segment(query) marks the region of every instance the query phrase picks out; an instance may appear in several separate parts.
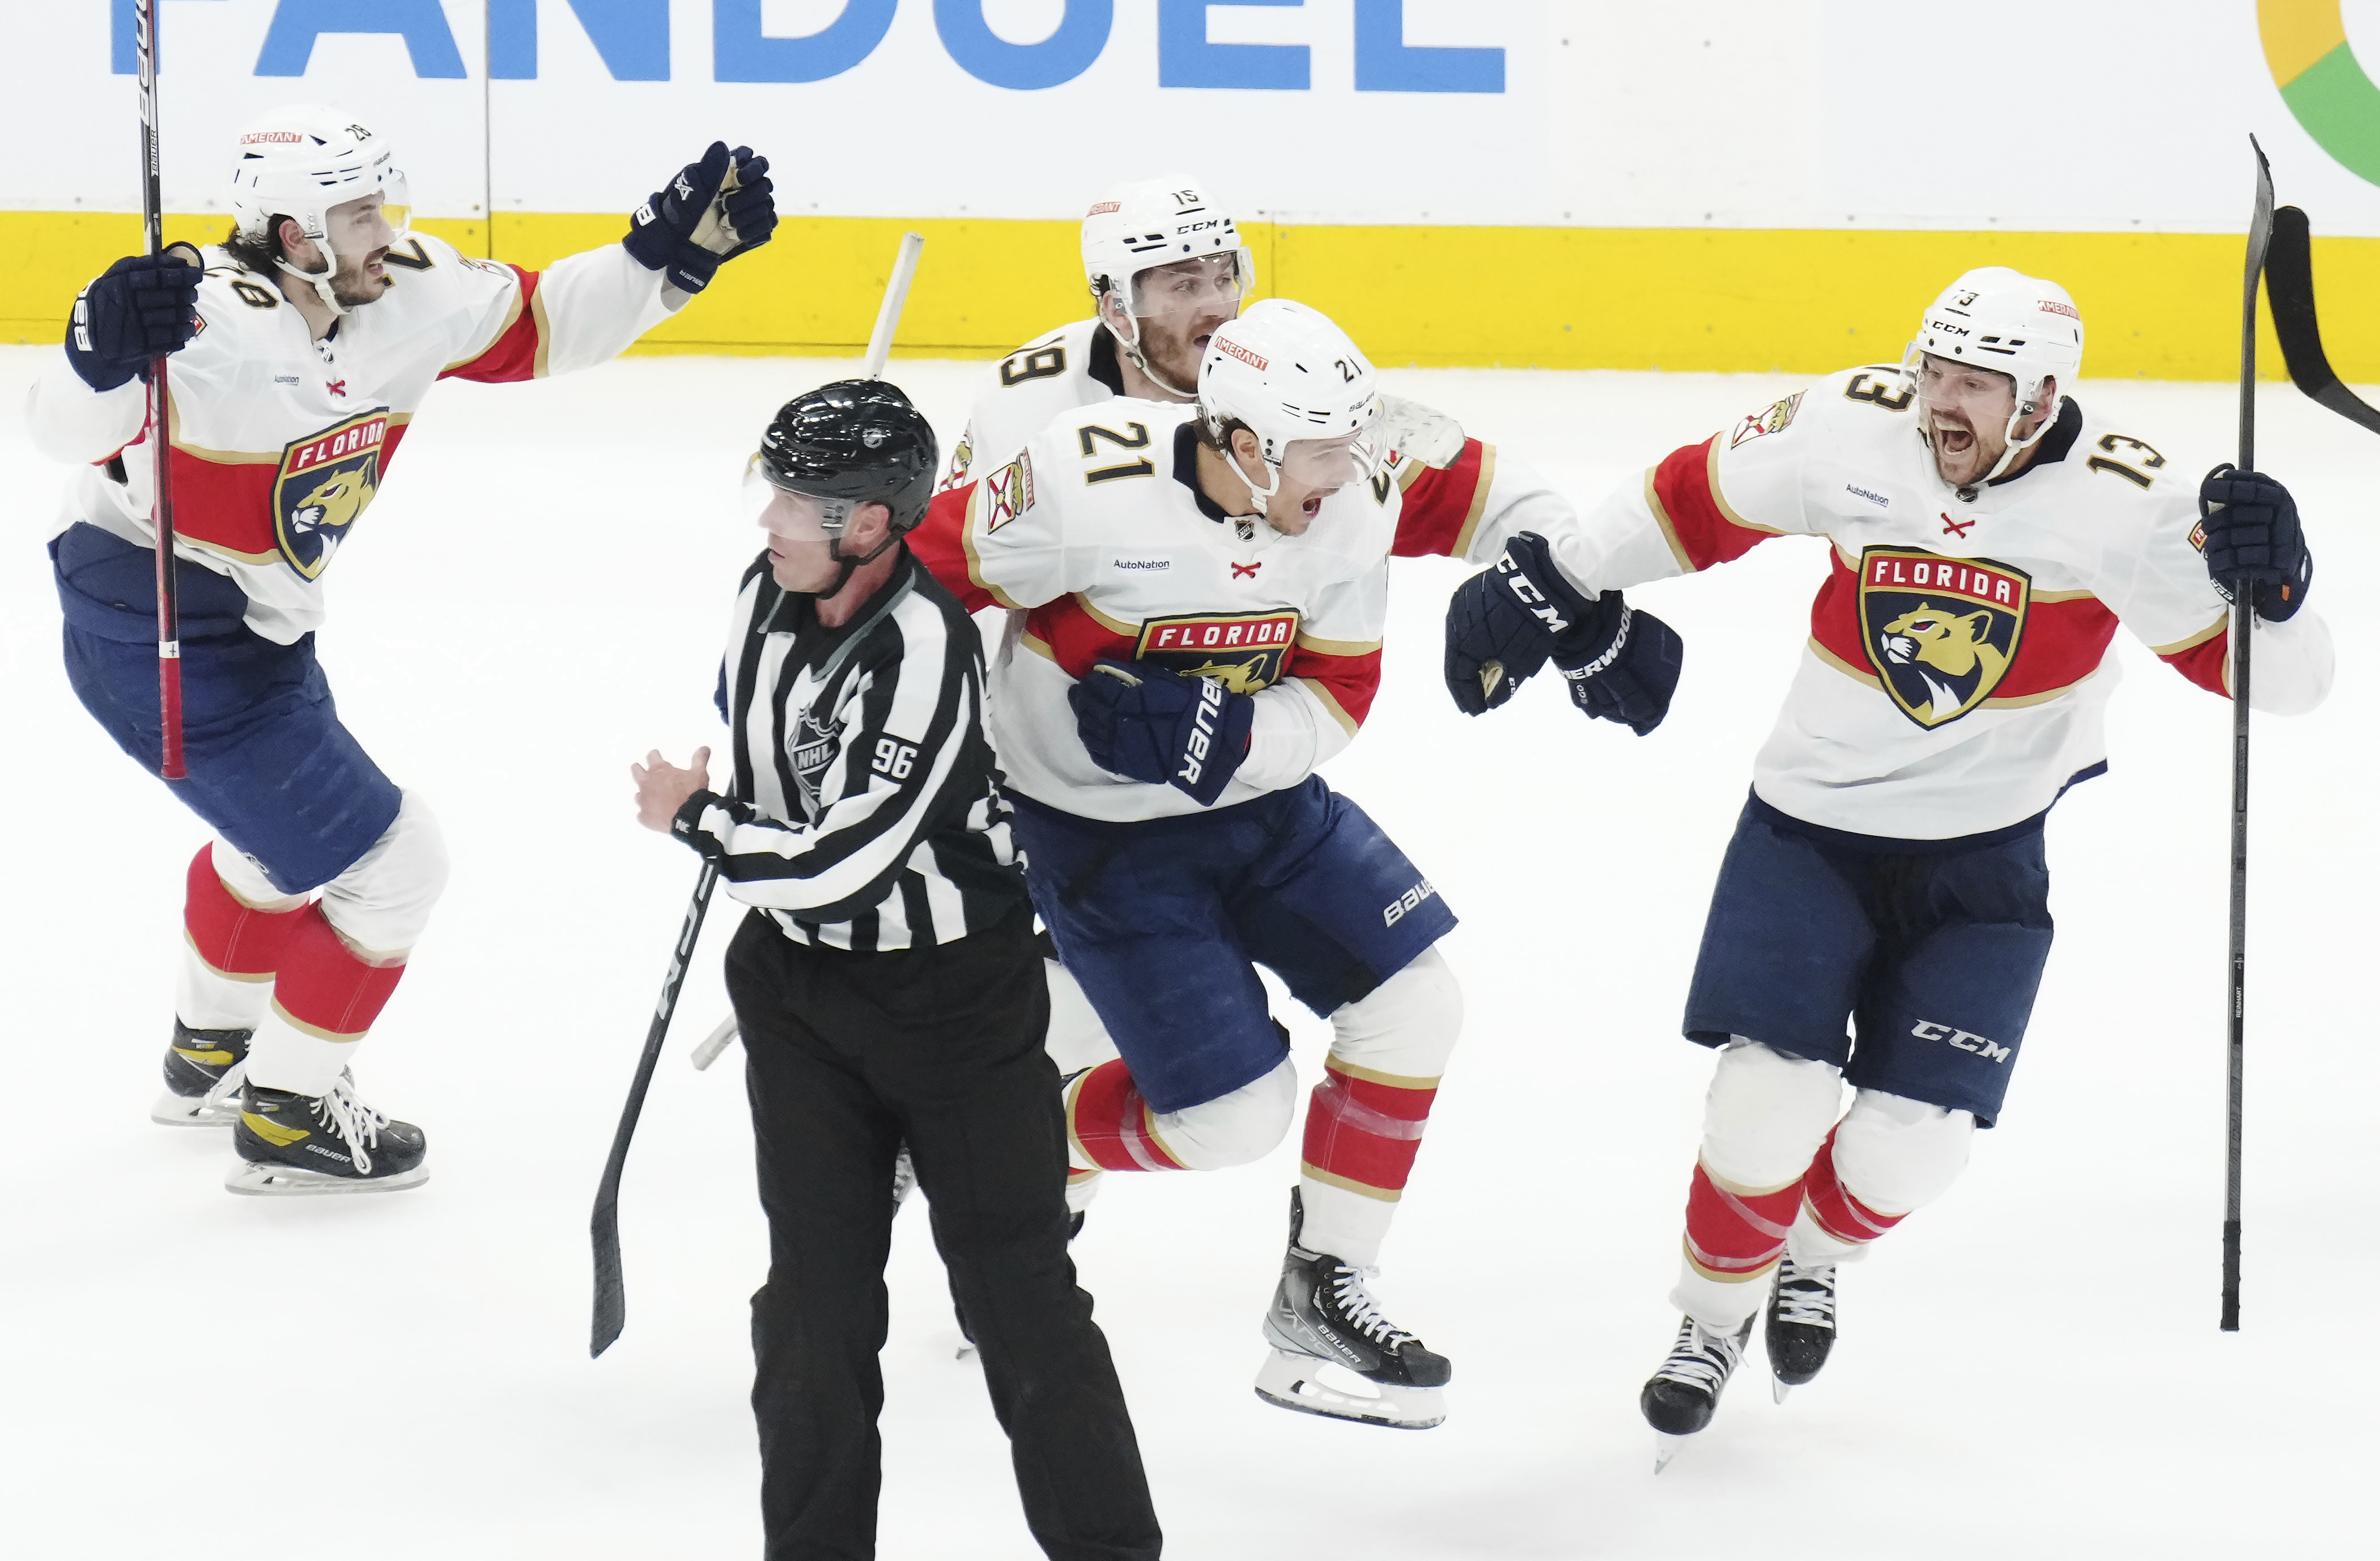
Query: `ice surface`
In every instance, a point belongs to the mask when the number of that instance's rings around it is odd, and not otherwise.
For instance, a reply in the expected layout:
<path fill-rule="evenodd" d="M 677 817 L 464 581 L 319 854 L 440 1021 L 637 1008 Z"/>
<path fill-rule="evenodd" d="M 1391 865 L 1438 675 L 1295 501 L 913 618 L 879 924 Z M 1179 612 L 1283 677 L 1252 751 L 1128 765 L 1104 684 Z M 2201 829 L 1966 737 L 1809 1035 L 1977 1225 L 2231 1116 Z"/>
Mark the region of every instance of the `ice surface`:
<path fill-rule="evenodd" d="M 1755 1358 L 1704 1441 L 1657 1481 L 1633 1397 L 1674 1330 L 1667 1293 L 1708 1059 L 1675 1032 L 1714 868 L 1805 630 L 1819 545 L 1787 540 L 1707 576 L 1642 591 L 1691 647 L 1675 712 L 1650 739 L 1579 719 L 1549 684 L 1476 723 L 1454 714 L 1439 684 L 1439 613 L 1455 565 L 1401 563 L 1380 702 L 1330 779 L 1380 818 L 1454 904 L 1470 1018 L 1387 1256 L 1384 1300 L 1458 1366 L 1444 1428 L 1400 1434 L 1278 1412 L 1250 1392 L 1297 1145 L 1224 1175 L 1111 1180 L 1076 1252 L 1131 1396 L 1175 1556 L 1629 1557 L 2299 1555 L 2369 1542 L 2358 1497 L 2372 1458 L 2375 1053 L 2359 972 L 2371 958 L 2374 476 L 2380 444 L 2280 387 L 2265 392 L 2264 462 L 2302 498 L 2343 671 L 2322 713 L 2258 724 L 2245 1333 L 2218 1336 L 2227 710 L 2123 640 L 2129 680 L 2112 710 L 2114 773 L 2069 797 L 2050 828 L 2061 932 L 2007 1114 L 1958 1188 L 1844 1277 L 1844 1341 L 1824 1379 L 1773 1407 Z M 200 830 L 84 717 L 63 683 L 42 540 L 64 474 L 28 450 L 20 416 L 0 416 L 0 680 L 9 729 L 6 956 L 16 1112 L 1 1141 L 1 1550 L 13 1557 L 251 1557 L 265 1542 L 464 1558 L 724 1557 L 759 1551 L 745 1302 L 764 1267 L 744 1106 L 730 1067 L 698 1076 L 685 1059 L 722 1010 L 713 924 L 626 1178 L 627 1332 L 601 1362 L 588 1361 L 588 1205 L 696 865 L 631 820 L 628 761 L 714 738 L 709 695 L 735 575 L 756 544 L 734 501 L 742 459 L 776 403 L 847 363 L 674 358 L 518 387 L 442 386 L 336 568 L 322 651 L 347 720 L 391 774 L 435 802 L 455 853 L 453 888 L 358 1070 L 369 1097 L 430 1131 L 434 1180 L 393 1197 L 280 1203 L 226 1196 L 223 1134 L 151 1126 L 184 867 Z M 890 1558 L 1030 1558 L 1004 1452 L 916 1209 L 902 1216 L 892 1267 L 881 1554 Z M 1792 387 L 1786 378 L 1436 371 L 1388 375 L 1585 497 Z M 2224 456 L 2234 413 L 2224 387 L 2100 382 L 2081 393 L 2190 470 Z M 979 366 L 901 361 L 893 373 L 953 432 Z M 14 408 L 46 352 L 0 349 L 0 400 Z M 1310 1077 L 1325 1027 L 1284 1006 Z"/>

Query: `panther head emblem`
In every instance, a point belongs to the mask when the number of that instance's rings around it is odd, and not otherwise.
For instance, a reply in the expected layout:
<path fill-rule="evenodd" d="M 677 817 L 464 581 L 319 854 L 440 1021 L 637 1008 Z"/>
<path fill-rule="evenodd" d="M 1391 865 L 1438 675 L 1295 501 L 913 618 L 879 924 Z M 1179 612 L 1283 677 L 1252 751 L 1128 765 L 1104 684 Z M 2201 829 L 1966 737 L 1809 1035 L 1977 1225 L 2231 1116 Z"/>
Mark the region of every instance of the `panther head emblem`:
<path fill-rule="evenodd" d="M 1978 683 L 1996 684 L 2008 666 L 2009 657 L 1986 640 L 1994 617 L 1987 610 L 1957 615 L 1925 603 L 1885 624 L 1876 640 L 1890 662 L 1914 668 L 1928 687 L 1937 717 L 1946 717 L 1962 708 Z"/>
<path fill-rule="evenodd" d="M 368 468 L 336 471 L 303 496 L 291 513 L 292 529 L 308 532 L 325 526 L 340 529 L 351 524 L 371 500 L 376 490 Z"/>

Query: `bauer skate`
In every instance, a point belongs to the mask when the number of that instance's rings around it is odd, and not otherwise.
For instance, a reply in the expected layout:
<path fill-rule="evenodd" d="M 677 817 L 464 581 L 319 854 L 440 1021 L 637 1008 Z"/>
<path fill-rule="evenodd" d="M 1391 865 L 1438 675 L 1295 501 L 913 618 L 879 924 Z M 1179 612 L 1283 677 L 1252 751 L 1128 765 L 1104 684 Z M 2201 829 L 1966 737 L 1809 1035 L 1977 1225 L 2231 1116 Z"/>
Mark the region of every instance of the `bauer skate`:
<path fill-rule="evenodd" d="M 1388 1322 L 1365 1283 L 1375 1270 L 1357 1267 L 1302 1246 L 1303 1197 L 1293 1188 L 1290 1238 L 1279 1288 L 1262 1325 L 1271 1352 L 1257 1374 L 1255 1392 L 1266 1401 L 1283 1409 L 1395 1428 L 1423 1429 L 1437 1426 L 1445 1419 L 1444 1388 L 1451 1374 L 1450 1361 L 1427 1349 L 1417 1337 Z M 1346 1388 L 1324 1379 L 1325 1370 L 1354 1376 L 1363 1390 Z"/>
<path fill-rule="evenodd" d="M 152 1107 L 152 1120 L 165 1126 L 228 1127 L 237 1119 L 249 1044 L 254 1032 L 249 1029 L 191 1029 L 176 1018 L 163 1068 L 165 1087 Z"/>
<path fill-rule="evenodd" d="M 1666 1362 L 1645 1385 L 1640 1396 L 1640 1409 L 1656 1434 L 1655 1473 L 1660 1472 L 1690 1437 L 1707 1427 L 1719 1398 L 1740 1361 L 1754 1322 L 1749 1317 L 1731 1336 L 1716 1333 L 1685 1317 Z"/>
<path fill-rule="evenodd" d="M 1765 1341 L 1771 1371 L 1773 1398 L 1781 1405 L 1792 1389 L 1811 1382 L 1825 1366 L 1836 1336 L 1836 1266 L 1832 1265 L 1803 1266 L 1786 1254 L 1778 1265 L 1767 1314 Z"/>
<path fill-rule="evenodd" d="M 428 1180 L 425 1135 L 415 1124 L 393 1120 L 362 1103 L 345 1074 L 325 1095 L 312 1097 L 245 1084 L 241 1113 L 234 1131 L 234 1146 L 240 1162 L 225 1178 L 226 1189 L 239 1194 L 290 1195 L 383 1192 L 416 1187 Z"/>

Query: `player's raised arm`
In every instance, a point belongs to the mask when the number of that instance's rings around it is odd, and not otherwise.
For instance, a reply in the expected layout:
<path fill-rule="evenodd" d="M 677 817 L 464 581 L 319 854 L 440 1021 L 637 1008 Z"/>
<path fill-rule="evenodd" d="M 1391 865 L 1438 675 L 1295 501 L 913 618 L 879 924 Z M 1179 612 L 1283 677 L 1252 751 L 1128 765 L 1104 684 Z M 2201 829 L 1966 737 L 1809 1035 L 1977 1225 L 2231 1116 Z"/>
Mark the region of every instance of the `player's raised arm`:
<path fill-rule="evenodd" d="M 610 360 L 707 286 L 722 263 L 770 241 L 777 221 L 767 158 L 715 141 L 701 160 L 684 167 L 636 211 L 623 241 L 564 258 L 540 272 L 503 262 L 464 257 L 435 240 L 422 240 L 424 252 L 433 252 L 473 303 L 458 315 L 451 358 L 440 376 L 504 383 L 575 370 Z"/>

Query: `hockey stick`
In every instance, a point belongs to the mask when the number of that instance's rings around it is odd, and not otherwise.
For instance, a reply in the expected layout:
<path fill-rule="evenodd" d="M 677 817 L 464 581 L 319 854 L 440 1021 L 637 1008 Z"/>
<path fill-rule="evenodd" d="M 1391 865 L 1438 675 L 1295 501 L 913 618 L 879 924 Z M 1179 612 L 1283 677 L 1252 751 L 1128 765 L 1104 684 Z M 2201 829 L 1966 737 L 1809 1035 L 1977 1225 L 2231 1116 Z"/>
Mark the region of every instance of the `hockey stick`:
<path fill-rule="evenodd" d="M 152 524 L 154 528 L 161 731 L 161 776 L 168 780 L 185 778 L 182 735 L 182 696 L 174 518 L 170 488 L 168 357 L 161 354 L 151 365 L 148 427 L 154 464 Z M 143 177 L 143 219 L 146 254 L 163 256 L 161 174 L 156 82 L 158 0 L 136 0 L 135 23 Z"/>
<path fill-rule="evenodd" d="M 924 236 L 913 232 L 905 234 L 897 249 L 894 265 L 870 338 L 866 363 L 866 379 L 881 378 L 892 344 L 892 340 L 916 271 Z"/>
<path fill-rule="evenodd" d="M 2362 427 L 2380 433 L 2380 411 L 2358 398 L 2341 381 L 2329 363 L 2320 339 L 2312 274 L 2309 222 L 2301 210 L 2292 206 L 2275 211 L 2265 268 L 2265 288 L 2278 342 L 2293 383 L 2310 398 Z"/>
<path fill-rule="evenodd" d="M 2230 877 L 2229 882 L 2226 1210 L 2222 1234 L 2223 1271 L 2220 1330 L 2238 1332 L 2240 1275 L 2248 793 L 2249 786 L 2252 588 L 2236 589 L 2230 617 L 2233 759 Z M 2254 471 L 2255 367 L 2257 293 L 2274 231 L 2273 194 L 2267 161 L 2252 136 L 2251 142 L 2256 160 L 2256 189 L 2245 259 L 2239 429 L 2239 470 Z"/>
<path fill-rule="evenodd" d="M 716 865 L 706 860 L 688 906 L 599 1188 L 591 1220 L 595 1270 L 595 1292 L 590 1357 L 599 1357 L 619 1336 L 625 1324 L 625 1293 L 617 1212 L 619 1191 L 626 1156 L 718 876 Z"/>

